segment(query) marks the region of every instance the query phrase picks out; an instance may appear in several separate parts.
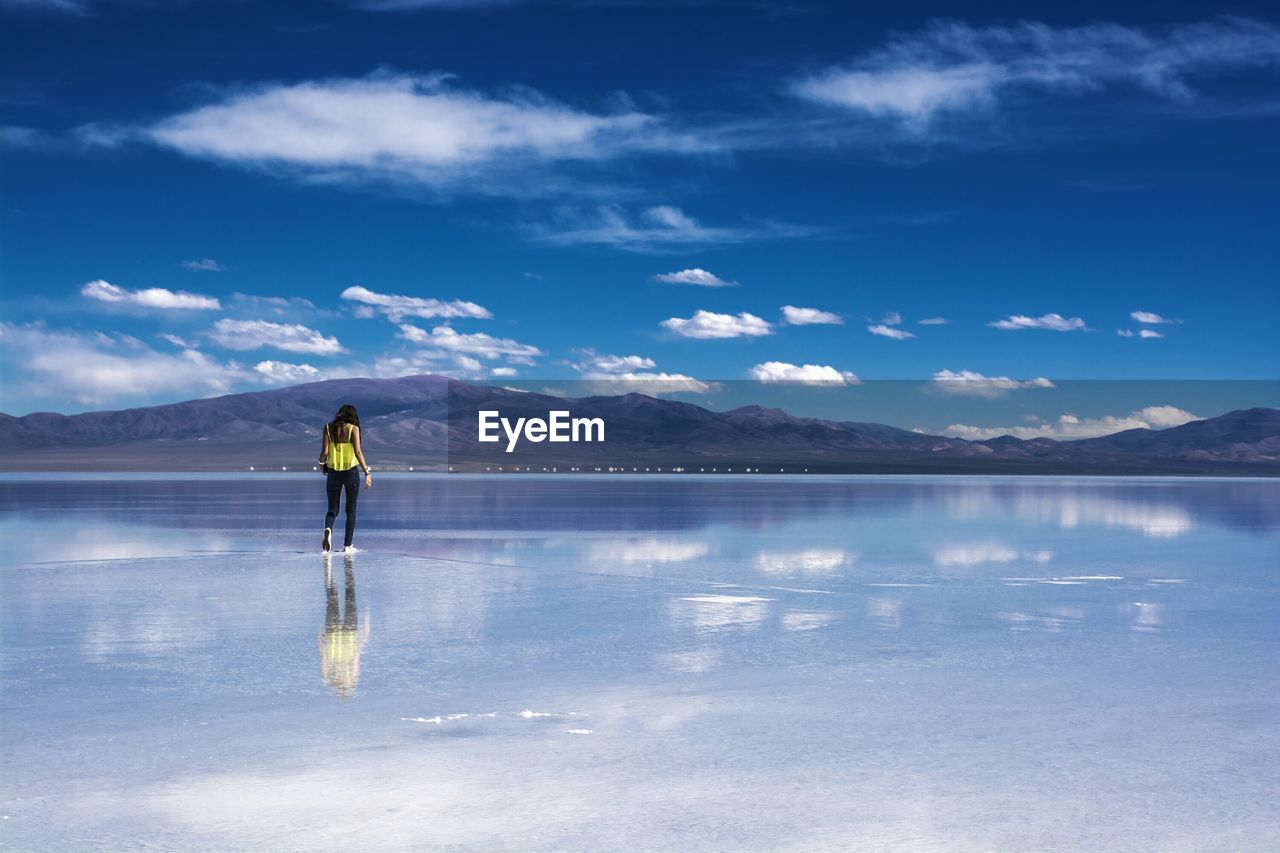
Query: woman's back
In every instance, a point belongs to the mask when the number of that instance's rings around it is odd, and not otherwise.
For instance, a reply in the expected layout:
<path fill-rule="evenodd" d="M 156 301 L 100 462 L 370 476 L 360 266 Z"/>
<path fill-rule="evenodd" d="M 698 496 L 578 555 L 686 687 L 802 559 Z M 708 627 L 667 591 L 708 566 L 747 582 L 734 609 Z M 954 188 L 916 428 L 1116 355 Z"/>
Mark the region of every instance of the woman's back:
<path fill-rule="evenodd" d="M 325 425 L 328 438 L 328 449 L 327 466 L 331 469 L 337 471 L 345 471 L 353 468 L 358 464 L 352 437 L 356 428 L 353 424 L 336 422 Z"/>

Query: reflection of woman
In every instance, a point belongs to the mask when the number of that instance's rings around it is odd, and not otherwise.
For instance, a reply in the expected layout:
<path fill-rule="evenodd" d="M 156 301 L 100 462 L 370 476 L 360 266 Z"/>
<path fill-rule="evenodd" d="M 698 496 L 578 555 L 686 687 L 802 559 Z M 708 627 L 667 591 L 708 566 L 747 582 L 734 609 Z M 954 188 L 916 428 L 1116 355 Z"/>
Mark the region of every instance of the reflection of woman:
<path fill-rule="evenodd" d="M 343 490 L 346 498 L 344 550 L 354 550 L 353 541 L 356 519 L 356 506 L 359 493 L 357 466 L 365 471 L 364 488 L 371 488 L 371 471 L 362 453 L 359 415 L 353 405 L 343 404 L 332 421 L 325 426 L 320 461 L 323 465 L 327 480 L 326 484 L 328 505 L 321 548 L 326 552 L 331 549 L 332 527 L 336 520 Z"/>
<path fill-rule="evenodd" d="M 325 555 L 326 611 L 324 628 L 319 637 L 322 675 L 326 684 L 341 698 L 350 698 L 355 694 L 359 676 L 359 664 L 362 645 L 368 638 L 368 623 L 361 629 L 357 610 L 354 559 L 348 555 L 345 559 L 345 602 L 340 609 L 338 594 L 333 578 L 329 556 Z"/>

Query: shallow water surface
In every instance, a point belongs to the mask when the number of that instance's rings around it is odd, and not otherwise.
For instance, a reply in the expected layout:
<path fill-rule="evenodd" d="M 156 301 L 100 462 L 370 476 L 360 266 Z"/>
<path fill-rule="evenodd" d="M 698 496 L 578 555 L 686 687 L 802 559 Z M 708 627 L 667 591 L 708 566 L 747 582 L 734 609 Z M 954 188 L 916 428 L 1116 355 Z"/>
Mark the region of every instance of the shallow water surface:
<path fill-rule="evenodd" d="M 323 481 L 303 476 L 12 478 L 0 488 L 0 533 L 3 539 L 0 843 L 11 849 L 159 847 L 165 849 L 541 849 L 1280 850 L 1280 662 L 1280 481 L 840 477 L 383 477 L 361 500 L 357 555 L 318 553 Z"/>

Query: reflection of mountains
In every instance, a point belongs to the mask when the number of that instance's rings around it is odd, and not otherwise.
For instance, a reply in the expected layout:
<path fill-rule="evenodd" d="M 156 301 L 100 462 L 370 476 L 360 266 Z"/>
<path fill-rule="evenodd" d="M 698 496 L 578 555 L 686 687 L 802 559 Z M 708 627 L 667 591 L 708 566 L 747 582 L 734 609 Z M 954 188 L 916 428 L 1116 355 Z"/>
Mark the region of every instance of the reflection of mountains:
<path fill-rule="evenodd" d="M 896 516 L 926 512 L 931 506 L 942 506 L 949 517 L 1013 517 L 1068 527 L 1096 525 L 1137 529 L 1148 535 L 1173 535 L 1202 522 L 1259 532 L 1280 529 L 1280 487 L 1249 481 L 1174 480 L 1133 483 L 1088 480 L 1033 483 L 1006 480 L 933 482 L 844 480 L 797 481 L 741 480 L 638 480 L 626 482 L 545 478 L 462 479 L 444 476 L 424 489 L 412 480 L 395 480 L 392 489 L 405 492 L 405 501 L 397 500 L 381 518 L 391 527 L 469 530 L 556 531 L 693 531 L 720 524 L 744 529 L 780 528 L 795 522 L 834 517 Z"/>
<path fill-rule="evenodd" d="M 382 477 L 362 513 L 363 529 L 398 530 L 417 540 L 424 531 L 599 532 L 697 531 L 718 524 L 745 530 L 779 528 L 793 523 L 835 517 L 887 517 L 920 513 L 940 505 L 951 518 L 1013 517 L 1067 527 L 1097 525 L 1134 528 L 1153 535 L 1172 534 L 1201 522 L 1258 532 L 1280 529 L 1280 484 L 1245 480 L 1096 480 L 1030 481 L 993 478 L 921 481 L 905 479 L 614 479 L 535 477 L 471 478 L 444 476 Z M 193 529 L 301 531 L 314 528 L 323 509 L 322 478 L 311 475 L 294 478 L 257 477 L 247 497 L 245 479 L 181 481 L 111 480 L 25 483 L 21 495 L 24 510 L 39 513 L 44 506 L 83 517 L 84 522 L 138 524 L 138 507 L 150 507 L 145 520 L 155 526 Z"/>

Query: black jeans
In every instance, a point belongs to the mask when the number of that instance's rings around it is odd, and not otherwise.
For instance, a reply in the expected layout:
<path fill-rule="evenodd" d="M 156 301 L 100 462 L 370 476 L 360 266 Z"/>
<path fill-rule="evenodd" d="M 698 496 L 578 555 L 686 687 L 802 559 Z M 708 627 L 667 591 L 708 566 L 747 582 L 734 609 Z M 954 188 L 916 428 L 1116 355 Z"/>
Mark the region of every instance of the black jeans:
<path fill-rule="evenodd" d="M 354 466 L 346 471 L 329 470 L 326 475 L 326 487 L 328 502 L 328 510 L 325 517 L 325 528 L 332 528 L 337 518 L 341 494 L 345 488 L 346 497 L 344 546 L 352 546 L 356 521 L 356 511 L 360 485 L 359 466 Z"/>

